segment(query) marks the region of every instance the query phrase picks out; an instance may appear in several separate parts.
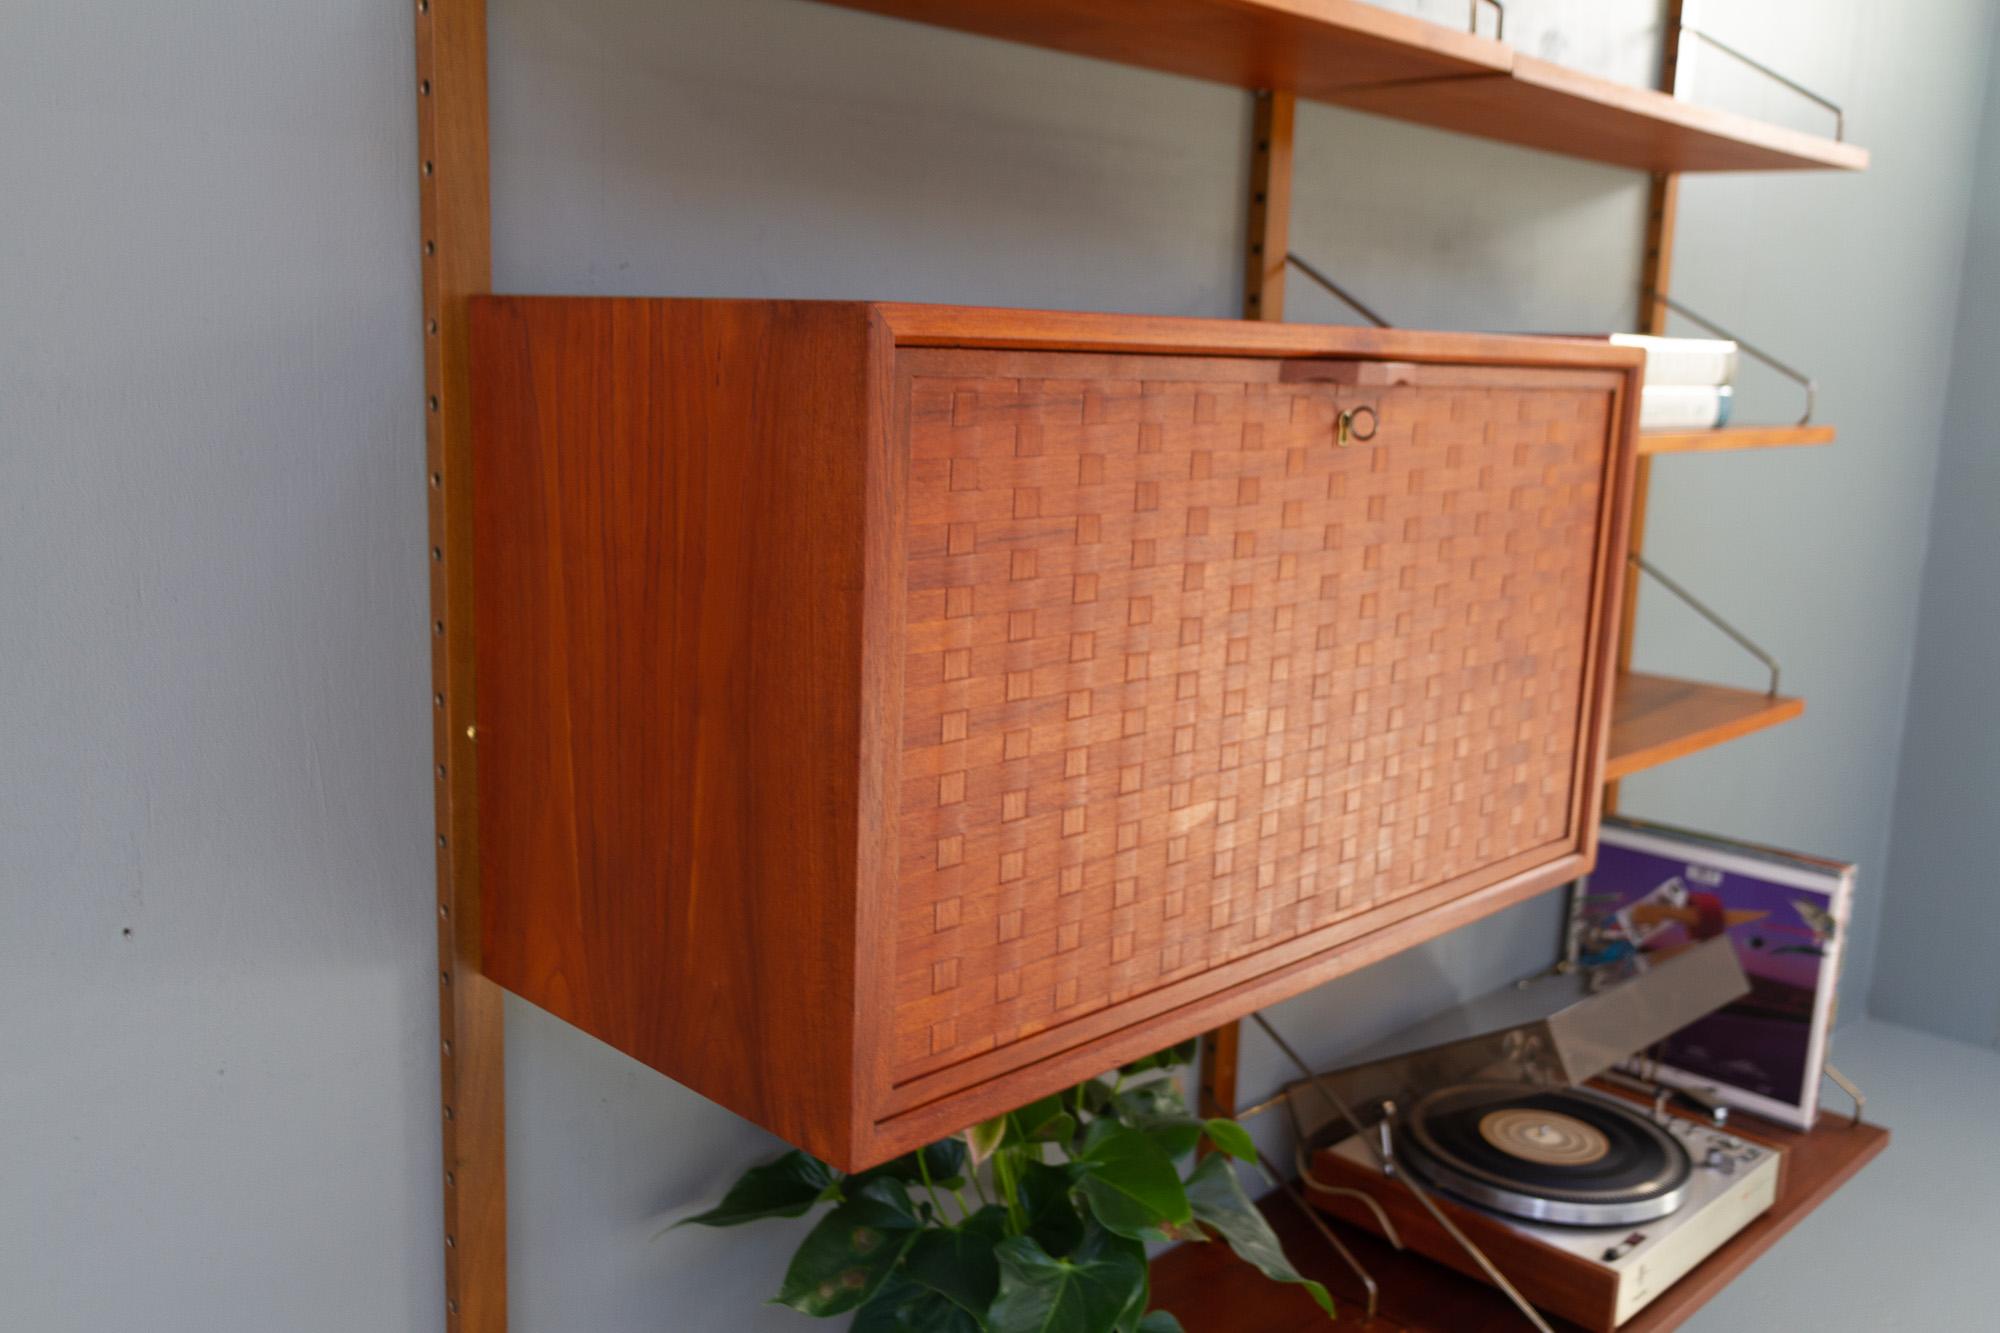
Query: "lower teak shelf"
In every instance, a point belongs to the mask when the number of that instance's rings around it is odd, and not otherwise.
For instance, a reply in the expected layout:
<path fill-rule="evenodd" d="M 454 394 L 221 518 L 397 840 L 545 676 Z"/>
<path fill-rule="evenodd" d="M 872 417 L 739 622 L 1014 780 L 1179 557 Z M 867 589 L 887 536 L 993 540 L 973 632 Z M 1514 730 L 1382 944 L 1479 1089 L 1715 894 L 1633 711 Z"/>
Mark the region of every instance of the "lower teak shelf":
<path fill-rule="evenodd" d="M 501 984 L 839 1166 L 865 1166 L 1293 994 L 1577 876 L 1594 857 L 1633 471 L 1637 350 L 1547 339 L 865 304 L 494 297 L 472 303 L 474 565 L 484 969 Z"/>
<path fill-rule="evenodd" d="M 1296 1205 L 1279 1193 L 1270 1194 L 1261 1204 L 1288 1255 L 1303 1273 L 1324 1283 L 1340 1301 L 1339 1324 L 1329 1325 L 1323 1312 L 1298 1287 L 1274 1285 L 1219 1244 L 1185 1244 L 1153 1265 L 1153 1305 L 1176 1313 L 1188 1333 L 1316 1333 L 1331 1328 L 1381 1333 L 1454 1333 L 1525 1326 L 1520 1316 L 1495 1288 L 1410 1252 L 1394 1250 L 1373 1234 L 1332 1218 L 1326 1219 L 1380 1285 L 1380 1310 L 1374 1319 L 1365 1318 L 1365 1292 Z M 1799 1133 L 1739 1117 L 1730 1132 L 1786 1148 L 1786 1166 L 1775 1205 L 1621 1327 L 1619 1333 L 1666 1333 L 1682 1324 L 1881 1152 L 1891 1137 L 1886 1129 L 1826 1117 L 1814 1131 Z M 1551 1319 L 1558 1331 L 1575 1326 Z"/>

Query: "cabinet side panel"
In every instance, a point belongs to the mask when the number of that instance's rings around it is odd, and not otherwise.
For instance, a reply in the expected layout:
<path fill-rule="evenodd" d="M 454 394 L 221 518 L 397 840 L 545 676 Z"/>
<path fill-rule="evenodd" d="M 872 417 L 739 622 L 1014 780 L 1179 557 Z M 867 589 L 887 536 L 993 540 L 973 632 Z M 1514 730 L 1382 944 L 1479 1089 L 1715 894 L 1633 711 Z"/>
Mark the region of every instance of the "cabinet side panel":
<path fill-rule="evenodd" d="M 776 1133 L 834 1160 L 846 1158 L 852 1112 L 865 459 L 869 311 L 857 305 L 491 297 L 475 305 L 473 325 L 480 776 L 487 972 L 506 987 Z"/>

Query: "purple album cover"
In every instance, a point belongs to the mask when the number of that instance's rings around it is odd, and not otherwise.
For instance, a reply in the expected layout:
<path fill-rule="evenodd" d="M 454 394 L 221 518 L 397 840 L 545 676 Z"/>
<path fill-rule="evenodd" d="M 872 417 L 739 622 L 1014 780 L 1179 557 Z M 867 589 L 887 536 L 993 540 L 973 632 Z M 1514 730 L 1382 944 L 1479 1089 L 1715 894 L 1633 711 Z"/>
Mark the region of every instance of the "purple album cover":
<path fill-rule="evenodd" d="M 1573 956 L 1584 963 L 1667 954 L 1724 934 L 1731 939 L 1751 987 L 1749 994 L 1675 1034 L 1656 1051 L 1662 1080 L 1707 1090 L 1728 1102 L 1796 1127 L 1809 1127 L 1814 1117 L 1851 889 L 1853 867 L 1632 821 L 1607 819 L 1602 828 L 1596 870 L 1578 885 L 1573 905 Z"/>

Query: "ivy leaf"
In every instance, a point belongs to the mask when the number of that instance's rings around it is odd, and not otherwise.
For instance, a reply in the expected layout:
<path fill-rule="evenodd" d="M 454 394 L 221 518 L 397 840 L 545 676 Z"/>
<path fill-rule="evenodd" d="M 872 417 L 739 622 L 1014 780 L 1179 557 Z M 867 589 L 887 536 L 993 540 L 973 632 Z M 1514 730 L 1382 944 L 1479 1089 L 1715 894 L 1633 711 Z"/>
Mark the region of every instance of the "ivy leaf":
<path fill-rule="evenodd" d="M 1024 1166 L 1019 1179 L 1019 1198 L 1026 1215 L 1026 1234 L 1034 1238 L 1047 1253 L 1058 1257 L 1070 1254 L 1083 1240 L 1085 1225 L 1071 1198 L 1072 1183 L 1069 1174 L 1061 1167 L 1032 1161 Z"/>
<path fill-rule="evenodd" d="M 1164 1310 L 1156 1310 L 1147 1314 L 1139 1323 L 1137 1333 L 1185 1333 L 1183 1327 L 1175 1316 Z"/>
<path fill-rule="evenodd" d="M 1218 1149 L 1229 1156 L 1248 1163 L 1257 1163 L 1257 1151 L 1253 1140 L 1247 1130 L 1234 1120 L 1223 1118 L 1212 1118 L 1203 1123 L 1202 1128 L 1209 1141 Z"/>
<path fill-rule="evenodd" d="M 1150 1263 L 1144 1246 L 1136 1242 L 1118 1238 L 1096 1227 L 1078 1251 L 1095 1254 L 1107 1247 L 1127 1247 L 1146 1263 L 1143 1280 L 1132 1292 L 1114 1327 L 1116 1333 L 1136 1333 L 1151 1298 Z"/>
<path fill-rule="evenodd" d="M 981 1319 L 968 1314 L 942 1295 L 912 1283 L 898 1273 L 892 1275 L 858 1311 L 849 1327 L 849 1333 L 984 1333 L 984 1325 Z"/>
<path fill-rule="evenodd" d="M 733 1226 L 767 1218 L 800 1216 L 821 1200 L 836 1196 L 835 1188 L 838 1177 L 832 1168 L 806 1153 L 796 1150 L 744 1173 L 714 1208 L 674 1223 L 675 1227 L 692 1224 L 713 1227 Z"/>
<path fill-rule="evenodd" d="M 975 1319 L 982 1317 L 996 1296 L 1000 1276 L 993 1249 L 1006 1235 L 1006 1209 L 992 1204 L 969 1217 L 960 1227 L 928 1229 L 919 1235 L 906 1254 L 899 1277 L 945 1298 Z"/>
<path fill-rule="evenodd" d="M 1071 1171 L 1097 1221 L 1114 1234 L 1137 1240 L 1164 1238 L 1165 1229 L 1186 1223 L 1192 1218 L 1190 1203 L 1172 1158 L 1147 1134 L 1111 1119 L 1092 1122 L 1079 1155 L 1071 1162 Z"/>
<path fill-rule="evenodd" d="M 1171 1160 L 1178 1161 L 1194 1151 L 1198 1146 L 1205 1131 L 1203 1122 L 1184 1116 L 1175 1116 L 1138 1122 L 1134 1125 L 1154 1140 Z"/>
<path fill-rule="evenodd" d="M 1010 1116 L 1003 1114 L 966 1129 L 963 1133 L 963 1140 L 967 1147 L 971 1166 L 975 1171 L 988 1160 L 1004 1144 L 1010 1125 Z"/>
<path fill-rule="evenodd" d="M 1198 1048 L 1198 1039 L 1191 1038 L 1173 1046 L 1122 1066 L 1118 1072 L 1128 1077 L 1148 1071 L 1170 1069 L 1186 1065 L 1194 1059 Z"/>
<path fill-rule="evenodd" d="M 1205 1158 L 1187 1180 L 1186 1191 L 1196 1219 L 1222 1236 L 1237 1255 L 1274 1281 L 1301 1284 L 1330 1317 L 1334 1312 L 1332 1299 L 1321 1284 L 1301 1276 L 1284 1255 L 1280 1241 L 1243 1189 L 1229 1160 L 1220 1154 Z"/>
<path fill-rule="evenodd" d="M 861 1307 L 888 1277 L 919 1234 L 922 1225 L 900 1180 L 880 1178 L 867 1182 L 818 1222 L 795 1253 L 776 1300 L 815 1318 L 835 1315 Z"/>
<path fill-rule="evenodd" d="M 850 1194 L 869 1182 L 881 1179 L 894 1179 L 911 1185 L 922 1184 L 926 1167 L 933 1183 L 942 1185 L 965 1172 L 967 1157 L 967 1146 L 961 1139 L 954 1137 L 930 1144 L 921 1149 L 923 1167 L 919 1165 L 919 1152 L 909 1153 L 849 1178 L 848 1185 Z"/>
<path fill-rule="evenodd" d="M 1069 1259 L 1051 1258 L 1031 1237 L 1019 1236 L 1006 1239 L 996 1251 L 1000 1272 L 1000 1291 L 987 1316 L 990 1333 L 1099 1333 L 1114 1328 L 1136 1300 L 1142 1301 L 1148 1278 L 1143 1248 L 1105 1236 L 1102 1243 L 1086 1243 Z"/>
<path fill-rule="evenodd" d="M 1016 1131 L 1028 1142 L 1066 1142 L 1074 1135 L 1076 1126 L 1075 1118 L 1065 1109 L 1061 1096 L 1057 1093 L 1012 1112 L 1010 1118 Z"/>
<path fill-rule="evenodd" d="M 1113 1100 L 1113 1105 L 1122 1118 L 1138 1123 L 1174 1117 L 1184 1117 L 1189 1113 L 1177 1079 L 1163 1078 L 1118 1093 Z"/>

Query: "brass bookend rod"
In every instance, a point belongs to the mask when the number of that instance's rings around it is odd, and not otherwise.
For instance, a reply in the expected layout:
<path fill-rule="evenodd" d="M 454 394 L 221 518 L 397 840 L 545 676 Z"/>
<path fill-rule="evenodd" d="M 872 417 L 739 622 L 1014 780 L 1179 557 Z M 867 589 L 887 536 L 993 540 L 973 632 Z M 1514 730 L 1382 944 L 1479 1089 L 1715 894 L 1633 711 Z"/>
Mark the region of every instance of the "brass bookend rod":
<path fill-rule="evenodd" d="M 1679 315 L 1718 337 L 1735 342 L 1744 353 L 1761 362 L 1797 384 L 1805 391 L 1805 407 L 1795 425 L 1804 426 L 1811 422 L 1816 404 L 1816 380 L 1735 333 L 1661 292 L 1653 291 L 1647 294 L 1651 301 Z"/>
<path fill-rule="evenodd" d="M 1394 326 L 1342 287 L 1322 271 L 1295 252 L 1286 253 L 1286 262 L 1355 311 L 1376 327 L 1386 329 Z"/>
<path fill-rule="evenodd" d="M 1249 1016 L 1369 1148 L 1385 1178 L 1398 1179 L 1433 1219 L 1501 1290 L 1538 1333 L 1554 1333 L 1550 1326 L 1476 1243 L 1459 1228 L 1405 1169 L 1397 1162 L 1389 1136 L 1395 1109 L 1393 1103 L 1384 1103 L 1385 1118 L 1380 1122 L 1380 1140 L 1370 1138 L 1359 1119 L 1327 1078 L 1310 1067 L 1260 1012 Z"/>
<path fill-rule="evenodd" d="M 1632 552 L 1628 557 L 1631 563 L 1723 632 L 1766 666 L 1770 672 L 1767 694 L 1772 698 L 1779 694 L 1781 667 L 1776 658 L 1689 590 L 1637 552 Z"/>

